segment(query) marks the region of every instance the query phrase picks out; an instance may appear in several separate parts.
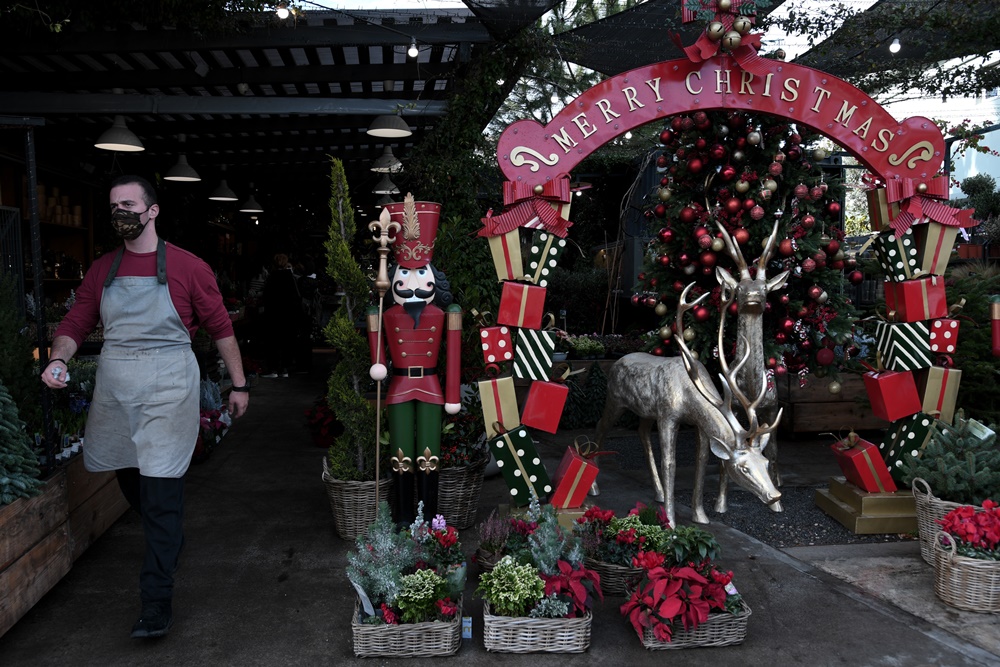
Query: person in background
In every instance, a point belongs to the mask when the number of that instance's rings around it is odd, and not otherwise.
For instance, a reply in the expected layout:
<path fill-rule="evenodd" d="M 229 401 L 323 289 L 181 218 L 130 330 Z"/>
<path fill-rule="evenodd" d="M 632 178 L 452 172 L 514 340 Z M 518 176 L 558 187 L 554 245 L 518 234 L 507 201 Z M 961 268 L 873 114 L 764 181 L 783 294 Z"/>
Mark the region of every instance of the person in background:
<path fill-rule="evenodd" d="M 302 325 L 299 331 L 297 369 L 302 372 L 309 372 L 312 367 L 312 350 L 314 340 L 322 340 L 320 320 L 322 309 L 322 300 L 319 280 L 316 272 L 315 263 L 312 257 L 306 256 L 302 263 L 302 273 L 298 279 L 298 287 L 302 302 Z"/>
<path fill-rule="evenodd" d="M 111 224 L 125 245 L 97 259 L 85 275 L 74 304 L 55 332 L 50 357 L 40 379 L 51 389 L 65 389 L 67 363 L 100 320 L 104 325 L 104 338 L 86 430 L 85 467 L 92 472 L 115 470 L 123 495 L 141 517 L 146 546 L 139 578 L 141 612 L 130 633 L 133 638 L 162 637 L 172 626 L 172 599 L 174 576 L 183 542 L 184 479 L 198 436 L 200 371 L 190 343 L 198 327 L 204 327 L 211 335 L 234 383 L 227 402 L 231 417 L 240 418 L 246 411 L 250 400 L 238 343 L 211 268 L 196 256 L 162 240 L 157 233 L 158 204 L 156 191 L 148 181 L 132 174 L 115 178 L 110 187 Z"/>
<path fill-rule="evenodd" d="M 295 361 L 295 348 L 299 330 L 302 325 L 302 314 L 301 299 L 289 259 L 286 254 L 280 253 L 274 256 L 274 266 L 265 283 L 263 295 L 265 335 L 269 373 L 262 376 L 266 378 L 287 377 Z"/>

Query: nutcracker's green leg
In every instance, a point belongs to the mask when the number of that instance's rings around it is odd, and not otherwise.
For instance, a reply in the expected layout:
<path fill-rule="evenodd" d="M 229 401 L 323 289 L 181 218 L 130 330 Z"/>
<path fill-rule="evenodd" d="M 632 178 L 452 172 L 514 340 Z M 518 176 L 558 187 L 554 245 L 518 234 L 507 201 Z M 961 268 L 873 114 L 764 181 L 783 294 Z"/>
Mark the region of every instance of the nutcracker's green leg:
<path fill-rule="evenodd" d="M 415 442 L 414 431 L 415 417 L 414 401 L 386 406 L 390 439 L 390 459 L 397 492 L 398 518 L 400 524 L 409 526 L 415 519 L 414 494 L 415 464 L 414 458 Z"/>
<path fill-rule="evenodd" d="M 418 499 L 424 501 L 423 515 L 426 520 L 432 520 L 438 512 L 438 487 L 440 447 L 443 409 L 441 405 L 418 403 L 416 408 L 417 440 L 416 462 L 418 487 Z"/>

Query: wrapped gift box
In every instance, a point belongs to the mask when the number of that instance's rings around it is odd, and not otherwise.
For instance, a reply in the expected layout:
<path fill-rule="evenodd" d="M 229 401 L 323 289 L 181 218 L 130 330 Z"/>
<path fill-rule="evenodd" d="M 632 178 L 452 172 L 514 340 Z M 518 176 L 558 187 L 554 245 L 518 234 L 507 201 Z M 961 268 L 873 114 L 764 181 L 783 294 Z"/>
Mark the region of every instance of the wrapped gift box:
<path fill-rule="evenodd" d="M 568 385 L 561 383 L 546 381 L 536 381 L 531 384 L 521 417 L 522 424 L 551 433 L 556 433 L 567 398 L 569 389 Z"/>
<path fill-rule="evenodd" d="M 514 357 L 511 329 L 507 326 L 481 327 L 481 341 L 484 359 L 485 363 L 499 363 L 512 361 Z"/>
<path fill-rule="evenodd" d="M 536 496 L 542 501 L 552 493 L 552 485 L 546 470 L 537 453 L 535 445 L 526 428 L 518 427 L 490 439 L 489 445 L 509 490 L 512 503 L 521 506 L 529 504 L 532 497 Z"/>
<path fill-rule="evenodd" d="M 520 279 L 523 274 L 523 265 L 520 241 L 519 230 L 515 228 L 507 233 L 488 237 L 489 245 L 497 276 L 499 281 Z"/>
<path fill-rule="evenodd" d="M 527 263 L 527 270 L 524 278 L 539 286 L 545 287 L 552 269 L 557 265 L 558 260 L 566 247 L 567 241 L 547 231 L 537 231 L 534 235 L 529 251 L 529 255 Z"/>
<path fill-rule="evenodd" d="M 599 469 L 594 461 L 585 457 L 574 447 L 567 447 L 563 457 L 553 479 L 555 489 L 549 502 L 558 509 L 567 509 L 578 508 L 582 506 L 588 492 L 596 479 Z"/>
<path fill-rule="evenodd" d="M 546 288 L 527 284 L 507 281 L 503 283 L 501 298 L 497 319 L 497 324 L 504 324 L 516 327 L 532 329 L 541 329 Z"/>
<path fill-rule="evenodd" d="M 902 282 L 885 282 L 885 298 L 890 320 L 901 322 L 913 322 L 946 317 L 948 313 L 947 297 L 945 291 L 944 278 L 940 276 L 928 276 L 928 277 Z"/>
<path fill-rule="evenodd" d="M 899 212 L 899 204 L 895 203 L 889 204 L 886 188 L 878 188 L 866 191 L 866 195 L 870 219 L 871 230 L 875 232 L 882 232 L 890 229 L 890 224 Z"/>
<path fill-rule="evenodd" d="M 934 356 L 930 349 L 928 324 L 924 322 L 903 323 L 881 322 L 876 323 L 875 333 L 876 347 L 882 358 L 883 364 L 887 369 L 900 371 L 915 370 L 932 366 L 934 362 Z"/>
<path fill-rule="evenodd" d="M 953 421 L 958 392 L 961 379 L 961 370 L 935 366 L 915 372 L 916 385 L 922 404 L 921 411 L 935 416 L 941 421 L 951 425 Z"/>
<path fill-rule="evenodd" d="M 528 329 L 518 329 L 516 348 L 514 362 L 514 375 L 518 378 L 536 380 L 547 380 L 551 374 L 556 341 L 556 334 L 551 331 L 543 331 Z"/>
<path fill-rule="evenodd" d="M 958 228 L 941 224 L 933 221 L 911 227 L 917 248 L 917 265 L 922 275 L 944 275 L 958 234 Z"/>
<path fill-rule="evenodd" d="M 930 440 L 935 429 L 935 418 L 931 415 L 923 412 L 919 413 L 892 423 L 879 446 L 879 450 L 893 478 L 898 481 L 903 482 L 903 465 L 906 460 L 912 458 L 920 458 L 923 449 Z"/>
<path fill-rule="evenodd" d="M 520 422 L 513 378 L 509 377 L 495 378 L 478 382 L 487 436 L 491 438 L 498 434 L 497 424 L 499 424 L 502 430 L 509 430 L 520 426 Z"/>
<path fill-rule="evenodd" d="M 830 446 L 834 452 L 841 469 L 848 480 L 863 490 L 870 492 L 888 493 L 895 492 L 897 488 L 881 455 L 878 448 L 872 443 L 862 439 L 852 432 L 848 437 Z"/>
<path fill-rule="evenodd" d="M 959 331 L 959 320 L 951 318 L 941 318 L 933 321 L 930 326 L 930 337 L 929 339 L 931 351 L 940 354 L 953 354 L 957 348 L 957 342 Z"/>
<path fill-rule="evenodd" d="M 922 274 L 918 265 L 918 252 L 913 228 L 911 227 L 903 234 L 898 236 L 892 231 L 882 233 L 873 241 L 873 249 L 884 273 L 889 281 L 898 282 L 912 279 L 918 277 Z"/>
<path fill-rule="evenodd" d="M 865 373 L 862 378 L 875 416 L 890 422 L 916 413 L 921 410 L 921 401 L 912 371 L 883 371 Z"/>

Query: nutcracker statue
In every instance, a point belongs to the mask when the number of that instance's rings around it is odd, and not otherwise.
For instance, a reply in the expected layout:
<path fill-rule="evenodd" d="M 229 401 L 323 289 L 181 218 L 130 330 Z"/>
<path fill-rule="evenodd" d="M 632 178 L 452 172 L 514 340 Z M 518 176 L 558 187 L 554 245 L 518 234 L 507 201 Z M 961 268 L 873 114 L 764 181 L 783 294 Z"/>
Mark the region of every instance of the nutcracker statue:
<path fill-rule="evenodd" d="M 387 345 L 392 375 L 386 397 L 392 469 L 398 496 L 399 522 L 407 525 L 415 519 L 414 486 L 416 482 L 417 498 L 424 503 L 424 517 L 431 518 L 437 514 L 438 475 L 443 408 L 450 415 L 460 411 L 460 368 L 461 308 L 451 303 L 453 298 L 445 275 L 431 264 L 441 208 L 440 204 L 415 201 L 409 193 L 403 203 L 387 204 L 381 217 L 392 220 L 385 225 L 399 228 L 391 244 L 396 264 L 392 269 L 389 287 L 394 305 L 387 308 L 380 319 L 377 308 L 369 308 L 367 320 L 371 358 L 370 377 L 379 382 L 387 376 L 384 351 Z M 441 343 L 446 339 L 445 369 L 438 366 Z M 444 373 L 444 391 L 439 377 Z"/>

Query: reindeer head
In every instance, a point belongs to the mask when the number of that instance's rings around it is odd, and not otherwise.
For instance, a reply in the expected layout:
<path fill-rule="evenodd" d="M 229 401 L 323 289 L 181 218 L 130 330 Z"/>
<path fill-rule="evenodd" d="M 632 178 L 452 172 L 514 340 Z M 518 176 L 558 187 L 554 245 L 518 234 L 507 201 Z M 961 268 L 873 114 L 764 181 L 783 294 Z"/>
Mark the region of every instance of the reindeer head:
<path fill-rule="evenodd" d="M 718 281 L 723 287 L 722 300 L 729 302 L 734 294 L 739 312 L 762 313 L 768 293 L 784 286 L 789 274 L 787 270 L 768 280 L 766 276 L 766 266 L 773 251 L 780 222 L 776 221 L 761 257 L 757 261 L 757 271 L 753 276 L 738 244 L 732 238 L 721 223 L 717 223 L 729 253 L 736 263 L 741 275 L 738 282 L 727 269 L 717 265 L 716 272 Z"/>
<path fill-rule="evenodd" d="M 692 382 L 707 403 L 706 409 L 728 427 L 727 437 L 711 436 L 711 450 L 721 461 L 731 479 L 773 508 L 782 496 L 775 486 L 768 469 L 770 463 L 763 452 L 781 418 L 782 410 L 778 411 L 773 424 L 758 424 L 756 409 L 766 393 L 767 376 L 762 374 L 760 392 L 751 402 L 737 384 L 736 377 L 752 352 L 744 340 L 742 358 L 731 368 L 726 360 L 724 343 L 725 309 L 732 301 L 734 294 L 731 290 L 721 312 L 718 334 L 718 343 L 723 395 L 721 399 L 713 387 L 707 386 L 698 368 L 705 369 L 692 355 L 681 336 L 676 338 L 684 365 Z M 683 314 L 704 299 L 708 293 L 703 294 L 693 302 L 688 302 L 687 297 L 694 283 L 690 283 L 681 294 L 676 319 L 678 331 L 684 331 Z M 734 410 L 733 401 L 735 396 L 746 414 L 747 426 L 743 425 Z"/>

